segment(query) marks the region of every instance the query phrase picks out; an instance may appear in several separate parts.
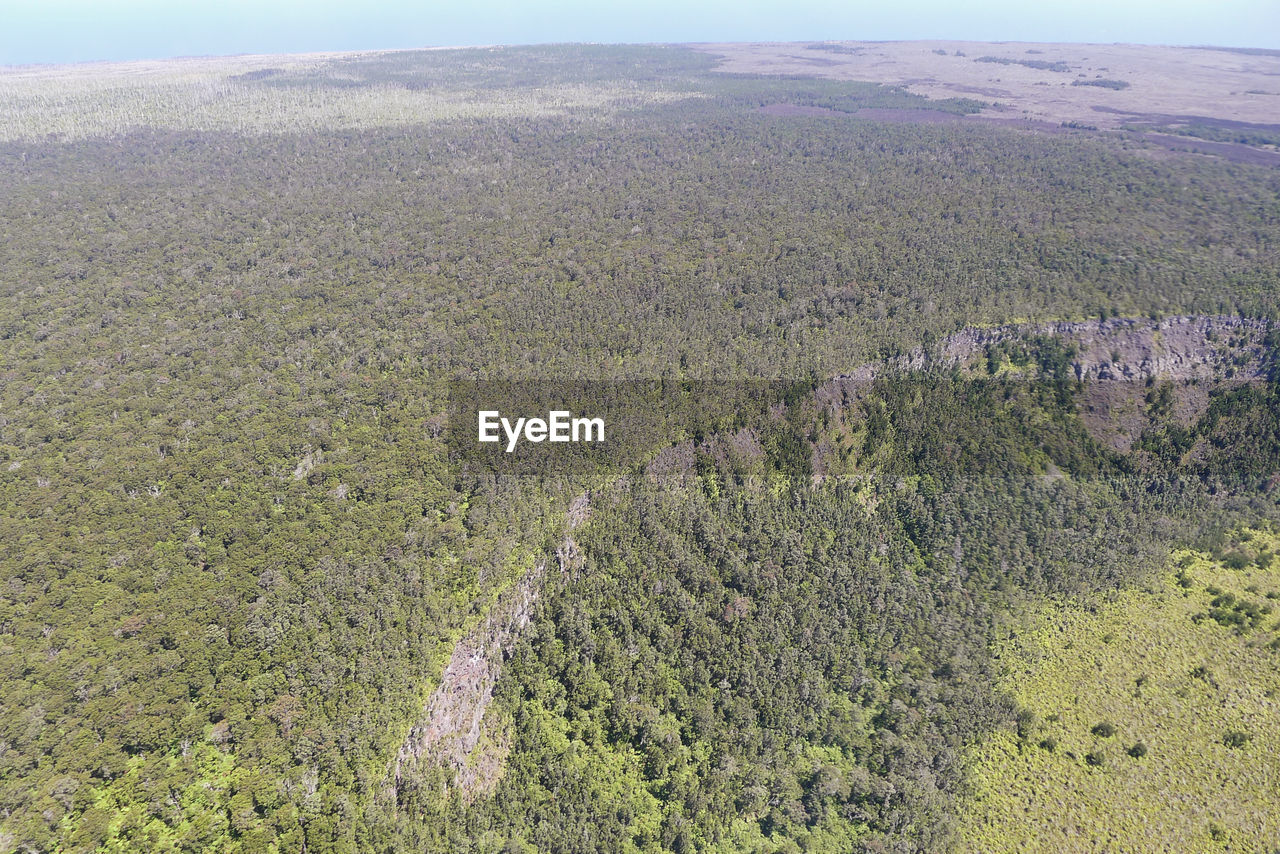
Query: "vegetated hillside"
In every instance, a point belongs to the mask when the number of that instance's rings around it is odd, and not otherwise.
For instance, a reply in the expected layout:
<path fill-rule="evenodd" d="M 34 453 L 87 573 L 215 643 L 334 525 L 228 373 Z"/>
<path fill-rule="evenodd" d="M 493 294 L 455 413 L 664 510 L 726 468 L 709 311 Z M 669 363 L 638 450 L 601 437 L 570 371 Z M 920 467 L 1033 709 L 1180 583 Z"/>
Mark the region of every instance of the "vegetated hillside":
<path fill-rule="evenodd" d="M 886 374 L 849 406 L 862 415 L 850 439 L 847 413 L 802 402 L 760 431 L 754 444 L 723 435 L 699 442 L 684 477 L 645 475 L 592 496 L 593 517 L 575 536 L 584 558 L 546 591 L 539 614 L 503 668 L 489 725 L 507 752 L 505 772 L 492 794 L 482 796 L 443 766 L 401 779 L 379 810 L 401 849 L 447 850 L 947 850 L 966 788 L 962 749 L 996 726 L 1015 723 L 1017 707 L 992 686 L 999 667 L 988 652 L 1016 615 L 1049 597 L 1102 596 L 1151 577 L 1174 542 L 1212 532 L 1233 519 L 1276 513 L 1275 488 L 1252 480 L 1248 455 L 1221 457 L 1207 482 L 1183 466 L 1109 451 L 1090 437 L 1079 418 L 1064 349 L 1050 338 L 1037 349 L 1032 377 L 929 372 Z M 811 486 L 810 459 L 825 435 L 860 471 Z M 1267 383 L 1254 413 L 1275 419 L 1278 389 Z M 1189 432 L 1204 436 L 1214 418 L 1206 415 Z M 1275 444 L 1263 464 L 1280 470 Z M 1226 498 L 1216 479 L 1234 484 Z"/>
<path fill-rule="evenodd" d="M 973 754 L 972 787 L 961 834 L 965 846 L 984 851 L 1024 851 L 1034 847 L 1064 851 L 1269 850 L 1280 830 L 1275 790 L 1280 741 L 1275 707 L 1280 688 L 1277 672 L 1280 584 L 1275 552 L 1280 543 L 1272 532 L 1245 532 L 1237 542 L 1223 542 L 1210 554 L 1179 552 L 1168 570 L 1144 588 L 1129 589 L 1089 604 L 1065 603 L 1039 609 L 1029 629 L 1006 642 L 1001 653 L 1002 679 L 1021 706 L 1016 726 L 993 733 Z"/>
<path fill-rule="evenodd" d="M 525 377 L 824 378 L 936 343 L 965 326 L 1171 313 L 1275 316 L 1278 173 L 1194 156 L 1155 160 L 1086 134 L 1040 137 L 993 128 L 873 123 L 850 115 L 862 106 L 967 112 L 970 101 L 933 102 L 862 83 L 710 75 L 707 57 L 674 48 L 550 48 L 383 55 L 241 78 L 209 95 L 198 115 L 151 117 L 100 91 L 38 115 L 15 109 L 0 114 L 0 411 L 0 850 L 344 851 L 527 844 L 554 851 L 618 842 L 656 849 L 819 839 L 939 847 L 960 779 L 958 746 L 1011 711 L 985 678 L 987 630 L 1013 602 L 1049 591 L 1089 591 L 1137 576 L 1174 534 L 1266 512 L 1273 504 L 1275 386 L 1260 382 L 1220 394 L 1204 420 L 1155 425 L 1131 457 L 1093 441 L 1079 419 L 1069 355 L 1046 344 L 1000 359 L 1026 359 L 1026 376 L 887 378 L 839 414 L 793 400 L 786 416 L 745 426 L 760 454 L 690 447 L 695 483 L 610 497 L 580 534 L 585 568 L 542 602 L 496 688 L 509 759 L 495 796 L 466 803 L 442 774 L 393 782 L 393 768 L 457 642 L 563 540 L 565 509 L 591 483 L 456 479 L 440 436 L 451 377 Z M 640 90 L 601 113 L 594 96 L 548 109 L 431 114 L 382 110 L 388 99 L 432 88 L 465 105 L 477 89 L 526 107 L 552 85 Z M 313 110 L 346 93 L 382 105 L 330 131 Z M 245 103 L 280 103 L 285 121 L 239 125 L 228 120 Z M 840 442 L 842 476 L 817 485 L 815 449 Z M 123 123 L 78 125 L 98 97 L 123 111 Z M 782 102 L 834 111 L 820 116 L 769 116 L 757 108 Z M 969 554 L 961 585 L 929 563 Z"/>

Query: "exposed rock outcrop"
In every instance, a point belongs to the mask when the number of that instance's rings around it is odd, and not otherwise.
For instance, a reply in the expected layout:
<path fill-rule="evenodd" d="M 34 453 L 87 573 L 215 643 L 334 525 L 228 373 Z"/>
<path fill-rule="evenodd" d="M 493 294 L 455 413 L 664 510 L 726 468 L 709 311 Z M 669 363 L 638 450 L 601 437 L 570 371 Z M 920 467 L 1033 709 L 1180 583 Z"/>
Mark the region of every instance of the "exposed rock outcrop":
<path fill-rule="evenodd" d="M 860 389 L 887 371 L 921 370 L 930 366 L 955 367 L 980 373 L 987 371 L 986 358 L 991 349 L 1044 337 L 1056 338 L 1074 350 L 1070 366 L 1076 380 L 1086 383 L 1081 398 L 1081 417 L 1095 438 L 1116 450 L 1127 451 L 1153 420 L 1147 396 L 1149 384 L 1169 382 L 1177 388 L 1165 416 L 1188 425 L 1207 409 L 1210 388 L 1256 380 L 1268 371 L 1265 339 L 1273 324 L 1269 320 L 1234 316 L 1177 316 L 1158 321 L 1142 318 L 1120 318 L 965 329 L 928 348 L 922 346 L 887 362 L 867 364 L 836 378 L 818 391 L 819 401 L 843 404 L 858 397 Z"/>
<path fill-rule="evenodd" d="M 521 632 L 528 624 L 546 578 L 547 562 L 540 562 L 499 596 L 481 623 L 468 632 L 456 645 L 437 685 L 427 700 L 418 724 L 412 728 L 396 755 L 392 782 L 397 789 L 406 777 L 433 766 L 446 770 L 446 788 L 453 785 L 469 798 L 491 791 L 500 777 L 508 746 L 506 734 L 486 716 L 503 663 L 509 657 Z M 563 576 L 579 563 L 579 552 L 571 536 L 567 534 L 555 553 L 557 569 Z M 569 505 L 565 523 L 570 532 L 587 520 L 591 508 L 585 493 Z"/>
<path fill-rule="evenodd" d="M 398 787 L 405 774 L 424 763 L 441 766 L 451 772 L 451 784 L 469 793 L 488 790 L 497 781 L 506 749 L 500 734 L 485 726 L 485 716 L 504 659 L 509 656 L 520 631 L 528 624 L 545 572 L 545 563 L 540 563 L 500 596 L 481 624 L 468 633 L 455 647 L 438 685 L 427 700 L 419 723 L 413 727 L 396 755 L 394 781 Z"/>
<path fill-rule="evenodd" d="M 886 369 L 919 370 L 931 364 L 945 366 L 964 365 L 984 356 L 989 347 L 1039 336 L 1053 336 L 1076 346 L 1073 369 L 1078 380 L 1143 381 L 1149 376 L 1174 380 L 1214 380 L 1230 375 L 1256 376 L 1262 371 L 1263 339 L 1270 325 L 1268 320 L 1230 316 L 1177 316 L 1158 321 L 1130 318 L 972 328 L 953 334 L 932 348 L 920 347 L 885 364 L 863 365 L 838 380 L 870 381 Z"/>
<path fill-rule="evenodd" d="M 1005 327 L 989 330 L 967 330 L 949 338 L 940 357 L 954 364 L 984 353 L 989 345 L 1029 335 L 1053 336 L 1075 345 L 1077 351 L 1073 364 L 1077 380 L 1135 381 L 1152 377 L 1179 380 L 1223 378 L 1228 372 L 1257 375 L 1263 354 L 1262 340 L 1269 326 L 1266 320 L 1227 316 L 1179 317 L 1157 321 L 1126 318 L 1070 323 L 1054 323 L 1028 327 Z"/>

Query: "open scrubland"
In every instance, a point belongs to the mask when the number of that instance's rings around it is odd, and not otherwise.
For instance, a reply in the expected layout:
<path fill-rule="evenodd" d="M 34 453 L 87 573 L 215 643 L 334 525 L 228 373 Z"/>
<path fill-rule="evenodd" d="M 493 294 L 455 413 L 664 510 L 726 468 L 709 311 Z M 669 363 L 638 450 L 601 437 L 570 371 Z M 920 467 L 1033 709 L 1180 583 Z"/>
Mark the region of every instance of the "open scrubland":
<path fill-rule="evenodd" d="M 931 98 L 970 97 L 992 102 L 991 115 L 1057 123 L 1073 121 L 1112 129 L 1133 118 L 1154 114 L 1187 118 L 1195 116 L 1224 121 L 1268 125 L 1280 124 L 1280 51 L 1115 44 L 1048 44 L 1005 42 L 918 41 L 914 42 L 818 42 L 814 43 L 697 45 L 699 49 L 724 57 L 723 72 L 798 75 L 898 85 Z"/>
<path fill-rule="evenodd" d="M 685 93 L 647 86 L 640 80 L 538 80 L 538 64 L 520 69 L 504 61 L 508 53 L 497 47 L 474 52 L 470 62 L 456 63 L 456 52 L 417 52 L 415 61 L 401 61 L 399 53 L 217 57 L 0 69 L 0 140 L 73 139 L 114 136 L 145 128 L 176 131 L 231 132 L 242 134 L 302 133 L 410 125 L 474 118 L 517 119 L 573 113 L 605 120 L 621 109 L 683 97 Z M 484 72 L 497 68 L 521 85 L 497 86 Z"/>

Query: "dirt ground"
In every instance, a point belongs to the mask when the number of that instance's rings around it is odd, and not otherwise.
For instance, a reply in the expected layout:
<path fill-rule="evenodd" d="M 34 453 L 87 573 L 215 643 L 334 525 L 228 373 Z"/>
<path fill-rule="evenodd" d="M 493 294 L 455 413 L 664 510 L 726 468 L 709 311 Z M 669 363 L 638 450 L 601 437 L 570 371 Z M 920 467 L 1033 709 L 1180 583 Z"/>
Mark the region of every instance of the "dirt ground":
<path fill-rule="evenodd" d="M 902 85 L 913 92 L 932 98 L 966 97 L 990 103 L 985 115 L 1054 123 L 1074 122 L 1106 130 L 1137 122 L 1152 124 L 1195 116 L 1218 120 L 1227 126 L 1235 122 L 1280 127 L 1280 51 L 1249 53 L 1225 49 L 1130 45 L 1057 44 L 915 41 L 911 42 L 851 42 L 705 44 L 692 46 L 725 58 L 721 71 L 743 73 L 795 74 Z M 1130 85 L 1122 90 L 1073 83 L 1093 80 L 1121 81 Z M 1032 68 L 1027 62 L 1050 66 Z"/>

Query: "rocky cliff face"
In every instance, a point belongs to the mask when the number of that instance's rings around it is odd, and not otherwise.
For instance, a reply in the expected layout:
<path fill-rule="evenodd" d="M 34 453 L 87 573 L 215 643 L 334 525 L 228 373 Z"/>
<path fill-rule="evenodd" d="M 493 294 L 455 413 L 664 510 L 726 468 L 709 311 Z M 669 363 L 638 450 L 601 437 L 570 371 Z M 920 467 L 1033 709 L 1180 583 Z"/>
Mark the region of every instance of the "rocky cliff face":
<path fill-rule="evenodd" d="M 1147 397 L 1149 385 L 1168 382 L 1175 386 L 1169 417 L 1188 425 L 1208 407 L 1210 388 L 1258 379 L 1268 370 L 1265 340 L 1272 323 L 1267 320 L 1229 316 L 1179 316 L 1160 320 L 1126 318 L 965 329 L 928 348 L 920 347 L 887 362 L 867 364 L 834 379 L 818 391 L 819 400 L 841 406 L 859 397 L 861 388 L 886 371 L 921 370 L 931 366 L 955 367 L 981 375 L 987 372 L 986 356 L 991 349 L 1044 337 L 1056 338 L 1073 349 L 1071 371 L 1085 385 L 1080 398 L 1081 416 L 1087 429 L 1101 442 L 1118 451 L 1126 452 L 1152 423 Z"/>
<path fill-rule="evenodd" d="M 541 562 L 500 595 L 483 620 L 457 643 L 437 685 L 425 704 L 418 724 L 412 728 L 396 755 L 393 771 L 393 787 L 398 788 L 407 777 L 433 767 L 445 769 L 446 787 L 456 787 L 468 798 L 491 791 L 500 777 L 508 746 L 505 733 L 486 715 L 503 663 L 510 655 L 522 630 L 527 626 L 546 578 L 547 563 Z M 569 571 L 579 561 L 577 546 L 567 534 L 556 553 L 556 564 L 561 575 Z M 583 494 L 568 508 L 567 525 L 570 531 L 586 520 L 589 514 L 588 498 Z"/>
<path fill-rule="evenodd" d="M 962 364 L 985 354 L 988 346 L 1033 336 L 1052 336 L 1074 345 L 1077 353 L 1073 365 L 1077 380 L 1132 381 L 1153 377 L 1175 380 L 1214 380 L 1237 374 L 1256 376 L 1260 369 L 1263 352 L 1262 341 L 1269 327 L 1266 320 L 1226 316 L 1177 317 L 1157 321 L 1127 318 L 965 330 L 946 339 L 936 358 L 945 364 Z M 911 355 L 920 366 L 926 361 L 923 349 Z"/>
<path fill-rule="evenodd" d="M 508 657 L 521 630 L 528 624 L 545 572 L 545 564 L 538 565 L 501 596 L 480 625 L 467 634 L 455 647 L 439 683 L 426 702 L 419 722 L 411 731 L 400 748 L 395 761 L 394 778 L 397 788 L 407 773 L 419 771 L 424 764 L 446 768 L 452 784 L 471 794 L 490 789 L 497 781 L 506 749 L 502 736 L 486 724 L 485 717 L 504 658 Z"/>
<path fill-rule="evenodd" d="M 1039 336 L 1056 337 L 1076 348 L 1073 366 L 1077 380 L 1144 381 L 1149 377 L 1174 380 L 1208 380 L 1257 376 L 1262 371 L 1263 340 L 1271 324 L 1266 320 L 1228 316 L 1176 316 L 1159 321 L 1129 318 L 964 329 L 931 348 L 920 347 L 887 363 L 863 365 L 838 380 L 869 381 L 887 369 L 920 370 L 930 365 L 965 366 L 984 357 L 989 347 Z"/>

